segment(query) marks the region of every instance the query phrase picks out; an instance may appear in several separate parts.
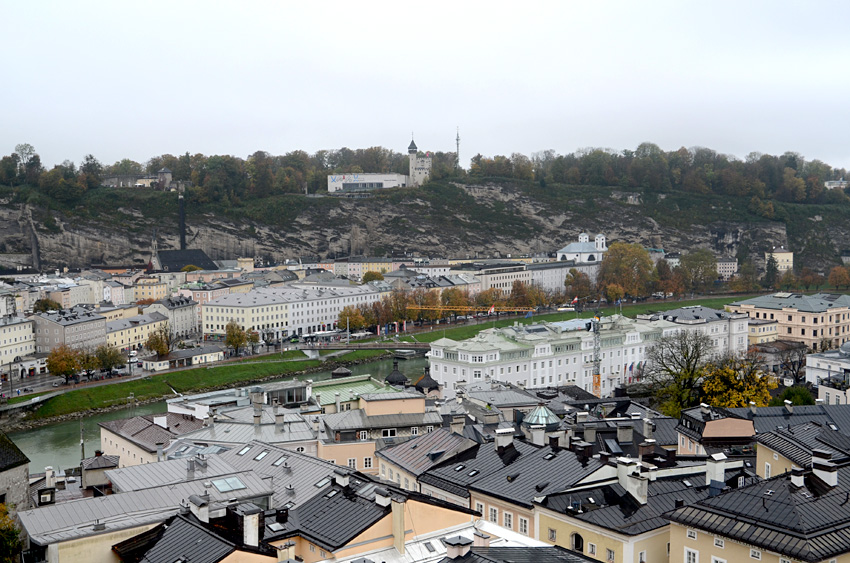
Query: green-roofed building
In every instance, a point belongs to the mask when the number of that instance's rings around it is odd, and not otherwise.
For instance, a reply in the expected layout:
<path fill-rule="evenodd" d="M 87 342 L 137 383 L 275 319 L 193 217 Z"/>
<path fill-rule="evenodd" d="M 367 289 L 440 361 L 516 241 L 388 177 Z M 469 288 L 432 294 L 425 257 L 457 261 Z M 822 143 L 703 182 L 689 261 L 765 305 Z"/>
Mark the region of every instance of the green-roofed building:
<path fill-rule="evenodd" d="M 311 395 L 325 414 L 340 412 L 359 408 L 359 397 L 365 394 L 390 393 L 398 393 L 399 389 L 373 378 L 367 374 L 316 382 L 312 384 Z"/>

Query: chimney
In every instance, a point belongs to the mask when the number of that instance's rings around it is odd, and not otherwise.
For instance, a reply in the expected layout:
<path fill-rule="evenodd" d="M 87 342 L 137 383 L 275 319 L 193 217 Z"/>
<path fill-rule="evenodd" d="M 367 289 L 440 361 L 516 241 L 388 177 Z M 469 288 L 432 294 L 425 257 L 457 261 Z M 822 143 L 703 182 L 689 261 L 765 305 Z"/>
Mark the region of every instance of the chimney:
<path fill-rule="evenodd" d="M 816 398 L 815 401 L 816 405 L 822 405 L 824 404 L 824 400 L 821 398 Z"/>
<path fill-rule="evenodd" d="M 277 547 L 278 553 L 278 562 L 295 563 L 295 551 L 296 543 L 290 540 L 282 545 Z"/>
<path fill-rule="evenodd" d="M 804 487 L 804 470 L 801 468 L 793 468 L 791 472 L 791 481 L 792 485 L 798 489 Z"/>
<path fill-rule="evenodd" d="M 648 478 L 638 474 L 631 473 L 627 475 L 626 487 L 625 488 L 630 495 L 638 502 L 642 505 L 647 504 L 648 490 Z"/>
<path fill-rule="evenodd" d="M 617 460 L 617 479 L 621 487 L 628 490 L 627 481 L 628 475 L 637 469 L 637 460 L 625 457 L 619 457 Z"/>
<path fill-rule="evenodd" d="M 507 447 L 512 445 L 514 437 L 513 436 L 514 430 L 511 426 L 511 428 L 501 428 L 496 430 L 495 443 L 495 447 L 498 452 L 503 452 Z"/>
<path fill-rule="evenodd" d="M 606 451 L 600 451 L 599 455 L 600 457 L 600 461 L 603 465 L 607 465 L 608 462 L 610 458 L 610 453 Z"/>
<path fill-rule="evenodd" d="M 705 415 L 710 414 L 710 405 L 709 405 L 705 403 L 700 403 L 700 409 L 702 414 Z"/>
<path fill-rule="evenodd" d="M 648 439 L 653 438 L 654 424 L 650 418 L 644 418 L 643 421 L 643 434 L 644 438 Z"/>
<path fill-rule="evenodd" d="M 349 483 L 349 475 L 340 469 L 334 469 L 334 480 L 337 485 L 341 487 L 348 487 Z"/>
<path fill-rule="evenodd" d="M 706 463 L 705 485 L 709 486 L 713 480 L 721 483 L 725 483 L 725 470 L 727 458 L 723 453 L 715 453 L 707 458 Z"/>
<path fill-rule="evenodd" d="M 263 510 L 255 505 L 249 503 L 247 504 L 239 505 L 233 510 L 242 531 L 242 541 L 245 546 L 258 547 L 264 526 Z"/>
<path fill-rule="evenodd" d="M 838 475 L 837 466 L 831 460 L 832 454 L 820 449 L 816 449 L 812 451 L 812 468 L 813 474 L 830 487 L 835 487 L 838 483 Z"/>
<path fill-rule="evenodd" d="M 543 446 L 545 445 L 545 426 L 541 425 L 532 425 L 529 429 L 531 436 L 531 441 L 534 445 Z"/>
<path fill-rule="evenodd" d="M 639 420 L 642 418 L 640 413 L 638 412 L 633 412 L 628 414 L 631 420 Z"/>
<path fill-rule="evenodd" d="M 664 463 L 666 467 L 671 467 L 676 465 L 677 461 L 676 449 L 665 450 L 665 461 Z"/>
<path fill-rule="evenodd" d="M 259 404 L 254 404 L 253 415 L 253 423 L 255 427 L 260 426 L 262 417 L 262 408 Z"/>
<path fill-rule="evenodd" d="M 579 423 L 583 423 L 587 421 L 589 413 L 585 411 L 577 411 L 576 414 L 576 422 Z"/>
<path fill-rule="evenodd" d="M 490 548 L 490 536 L 480 531 L 476 530 L 473 535 L 473 547 L 479 547 Z"/>
<path fill-rule="evenodd" d="M 156 444 L 157 462 L 163 461 L 163 443 L 161 442 L 157 442 Z"/>
<path fill-rule="evenodd" d="M 54 470 L 52 466 L 46 466 L 45 469 L 45 488 L 54 488 L 56 485 L 56 478 Z"/>
<path fill-rule="evenodd" d="M 650 457 L 654 454 L 656 443 L 655 439 L 647 439 L 638 446 L 639 461 L 643 461 Z"/>
<path fill-rule="evenodd" d="M 631 443 L 633 440 L 633 428 L 631 422 L 620 422 L 617 427 L 617 439 L 618 443 L 623 444 Z"/>
<path fill-rule="evenodd" d="M 460 536 L 455 536 L 443 540 L 447 547 L 447 557 L 451 559 L 456 559 L 464 556 L 468 554 L 473 543 L 473 540 Z"/>
<path fill-rule="evenodd" d="M 186 480 L 191 481 L 195 479 L 195 458 L 191 458 L 187 460 L 187 475 Z"/>
<path fill-rule="evenodd" d="M 391 511 L 392 525 L 393 545 L 403 557 L 405 553 L 405 540 L 406 534 L 405 513 L 404 500 L 392 499 L 391 504 L 392 506 Z"/>
<path fill-rule="evenodd" d="M 211 419 L 209 415 L 209 413 L 206 413 L 203 419 L 203 427 L 209 427 L 211 423 Z"/>
<path fill-rule="evenodd" d="M 749 407 L 752 414 L 755 415 L 756 413 L 756 406 L 755 402 L 751 401 L 749 403 Z"/>
<path fill-rule="evenodd" d="M 334 393 L 335 399 L 335 404 L 336 412 L 341 412 L 341 402 L 340 395 L 339 391 Z"/>
<path fill-rule="evenodd" d="M 283 425 L 285 416 L 284 414 L 285 413 L 280 410 L 279 406 L 275 405 L 275 414 L 274 412 L 275 419 L 275 424 L 279 426 Z"/>
<path fill-rule="evenodd" d="M 209 523 L 209 497 L 208 493 L 203 495 L 191 495 L 189 498 L 190 509 L 193 515 L 195 515 L 201 522 Z"/>
<path fill-rule="evenodd" d="M 675 499 L 674 504 L 675 508 L 680 508 L 684 507 L 684 500 L 680 498 L 676 498 L 678 499 Z"/>
<path fill-rule="evenodd" d="M 793 414 L 793 404 L 791 400 L 784 400 L 784 404 L 785 408 L 789 414 Z"/>
<path fill-rule="evenodd" d="M 279 523 L 284 524 L 288 522 L 288 518 L 289 508 L 280 508 L 275 510 L 275 521 Z"/>
<path fill-rule="evenodd" d="M 584 441 L 592 443 L 596 442 L 596 426 L 586 426 L 584 429 Z"/>
<path fill-rule="evenodd" d="M 95 457 L 101 457 L 103 454 L 102 450 L 95 450 Z"/>
<path fill-rule="evenodd" d="M 375 501 L 378 506 L 385 507 L 390 506 L 391 498 L 388 491 L 382 487 L 378 487 L 374 489 L 375 495 Z"/>
<path fill-rule="evenodd" d="M 465 424 L 465 415 L 454 415 L 452 418 L 451 424 L 450 426 L 451 432 L 462 435 Z"/>
<path fill-rule="evenodd" d="M 168 429 L 167 419 L 167 415 L 157 415 L 153 417 L 153 420 L 154 424 L 163 428 Z"/>

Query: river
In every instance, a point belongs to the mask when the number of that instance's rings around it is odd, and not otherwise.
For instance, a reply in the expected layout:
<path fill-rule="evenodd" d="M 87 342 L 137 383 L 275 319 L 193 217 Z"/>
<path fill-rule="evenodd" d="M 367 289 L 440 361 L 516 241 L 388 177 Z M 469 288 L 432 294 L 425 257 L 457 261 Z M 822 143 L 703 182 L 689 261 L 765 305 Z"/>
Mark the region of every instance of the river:
<path fill-rule="evenodd" d="M 80 442 L 81 426 L 79 421 L 69 421 L 18 432 L 9 433 L 9 436 L 30 459 L 29 472 L 41 474 L 46 466 L 65 469 L 79 465 L 81 453 Z M 86 456 L 93 456 L 96 449 L 100 448 L 100 435 L 98 423 L 138 415 L 166 412 L 167 408 L 165 400 L 136 407 L 133 411 L 122 410 L 82 417 L 83 434 Z M 388 359 L 348 367 L 354 375 L 371 374 L 375 379 L 383 380 L 392 370 L 393 359 Z M 399 362 L 399 368 L 409 379 L 416 381 L 427 364 L 426 358 L 416 358 Z M 323 380 L 331 378 L 330 371 L 323 371 L 300 376 L 301 379 Z"/>

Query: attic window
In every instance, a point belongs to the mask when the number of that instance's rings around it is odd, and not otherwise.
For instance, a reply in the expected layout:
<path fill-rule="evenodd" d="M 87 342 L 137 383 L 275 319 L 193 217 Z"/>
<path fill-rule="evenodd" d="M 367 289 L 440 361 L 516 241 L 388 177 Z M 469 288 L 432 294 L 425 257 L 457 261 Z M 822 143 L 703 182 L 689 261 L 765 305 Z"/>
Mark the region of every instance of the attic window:
<path fill-rule="evenodd" d="M 831 429 L 835 431 L 838 431 L 838 427 L 833 423 L 829 422 L 828 425 L 830 428 Z"/>
<path fill-rule="evenodd" d="M 287 457 L 286 455 L 282 456 L 278 459 L 272 464 L 275 467 L 280 466 L 282 463 L 286 461 Z"/>
<path fill-rule="evenodd" d="M 554 458 L 555 456 L 555 454 L 551 452 L 545 455 L 543 459 L 548 460 L 550 460 Z"/>
<path fill-rule="evenodd" d="M 332 490 L 327 494 L 324 497 L 329 499 L 333 497 L 338 494 L 339 491 L 337 490 Z"/>
<path fill-rule="evenodd" d="M 263 450 L 262 452 L 257 455 L 257 456 L 253 459 L 257 461 L 261 460 L 268 455 L 269 451 L 270 450 Z"/>
<path fill-rule="evenodd" d="M 429 542 L 424 542 L 424 546 L 428 551 L 430 553 L 434 553 L 436 550 L 433 545 Z"/>
<path fill-rule="evenodd" d="M 461 464 L 454 468 L 454 471 L 458 472 L 464 469 L 465 467 L 465 465 Z"/>
<path fill-rule="evenodd" d="M 213 480 L 212 483 L 216 488 L 219 492 L 223 493 L 247 488 L 245 484 L 237 477 L 232 477 L 223 479 Z"/>
<path fill-rule="evenodd" d="M 689 488 L 693 487 L 692 483 L 688 480 L 684 480 L 683 483 L 687 488 Z"/>
<path fill-rule="evenodd" d="M 273 522 L 273 523 L 269 525 L 269 529 L 275 532 L 278 532 L 284 530 L 284 526 L 281 524 L 277 522 Z"/>
<path fill-rule="evenodd" d="M 587 497 L 587 499 L 588 503 L 593 504 L 595 504 L 595 499 L 591 496 L 592 497 Z"/>
<path fill-rule="evenodd" d="M 246 446 L 236 454 L 239 456 L 242 456 L 246 454 L 251 448 L 251 446 Z"/>
<path fill-rule="evenodd" d="M 331 480 L 330 477 L 325 477 L 325 478 L 314 484 L 317 488 L 321 488 L 325 486 L 330 483 Z"/>
<path fill-rule="evenodd" d="M 478 474 L 479 472 L 479 470 L 475 469 L 467 473 L 468 476 L 474 476 Z"/>
<path fill-rule="evenodd" d="M 764 494 L 764 496 L 771 496 L 773 495 L 775 491 L 771 489 L 768 489 Z"/>

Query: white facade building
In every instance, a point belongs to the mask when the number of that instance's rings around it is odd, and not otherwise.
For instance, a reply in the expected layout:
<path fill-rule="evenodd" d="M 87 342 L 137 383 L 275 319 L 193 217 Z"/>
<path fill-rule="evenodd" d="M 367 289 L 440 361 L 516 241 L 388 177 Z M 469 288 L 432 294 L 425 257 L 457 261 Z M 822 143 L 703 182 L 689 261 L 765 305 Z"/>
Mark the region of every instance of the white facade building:
<path fill-rule="evenodd" d="M 170 329 L 172 334 L 178 337 L 185 337 L 193 333 L 197 330 L 198 318 L 198 310 L 199 304 L 190 298 L 182 295 L 178 295 L 159 300 L 143 308 L 145 313 L 157 312 L 167 317 Z"/>
<path fill-rule="evenodd" d="M 592 262 L 601 262 L 605 253 L 608 250 L 605 235 L 603 234 L 595 234 L 593 242 L 590 242 L 590 236 L 586 233 L 579 233 L 578 241 L 569 244 L 557 251 L 557 261 L 572 261 L 585 263 Z"/>
<path fill-rule="evenodd" d="M 429 152 L 423 157 L 418 157 L 418 149 L 413 139 L 408 147 L 409 159 L 409 185 L 416 187 L 420 186 L 430 178 L 432 163 L 432 159 Z"/>
<path fill-rule="evenodd" d="M 728 281 L 738 273 L 738 262 L 737 258 L 722 258 L 717 260 L 717 270 L 718 276 L 722 278 L 724 281 Z"/>
<path fill-rule="evenodd" d="M 445 338 L 432 342 L 430 356 L 431 376 L 443 386 L 444 396 L 454 396 L 457 384 L 482 382 L 489 379 L 530 387 L 540 387 L 572 384 L 594 393 L 594 335 L 586 329 L 587 318 L 560 322 L 522 325 L 484 330 L 475 337 L 462 342 Z M 662 320 L 639 322 L 617 315 L 602 318 L 600 328 L 600 396 L 609 396 L 617 386 L 634 381 L 638 378 L 649 347 L 661 337 L 675 332 L 676 324 Z"/>
<path fill-rule="evenodd" d="M 713 353 L 717 356 L 736 356 L 745 353 L 748 347 L 748 326 L 749 316 L 744 313 L 732 313 L 700 306 L 691 306 L 671 310 L 651 315 L 638 315 L 637 322 L 653 322 L 659 320 L 665 320 L 687 330 L 698 330 L 712 339 Z"/>
<path fill-rule="evenodd" d="M 349 192 L 354 192 L 397 187 L 406 187 L 408 184 L 408 176 L 401 174 L 350 173 L 348 174 L 342 174 L 328 175 L 328 192 L 332 193 L 344 191 Z"/>
<path fill-rule="evenodd" d="M 0 368 L 5 376 L 11 371 L 16 374 L 23 366 L 22 361 L 24 357 L 30 356 L 35 353 L 35 343 L 33 330 L 34 326 L 33 321 L 13 316 L 2 316 L 0 320 Z"/>
<path fill-rule="evenodd" d="M 531 281 L 532 285 L 546 291 L 559 292 L 563 292 L 565 288 L 565 280 L 571 269 L 575 269 L 580 272 L 586 274 L 592 283 L 596 282 L 597 275 L 599 267 L 599 263 L 577 263 L 570 261 L 560 261 L 558 262 L 546 262 L 527 264 L 526 268 L 531 274 Z"/>
<path fill-rule="evenodd" d="M 245 293 L 235 293 L 222 296 L 202 305 L 202 324 L 204 336 L 224 337 L 227 323 L 234 319 L 244 330 L 260 332 L 261 337 L 266 335 L 276 339 L 295 334 L 302 335 L 336 328 L 339 314 L 344 307 L 372 303 L 380 300 L 381 294 L 370 286 L 308 286 L 294 285 L 287 287 L 271 287 L 255 289 Z"/>

